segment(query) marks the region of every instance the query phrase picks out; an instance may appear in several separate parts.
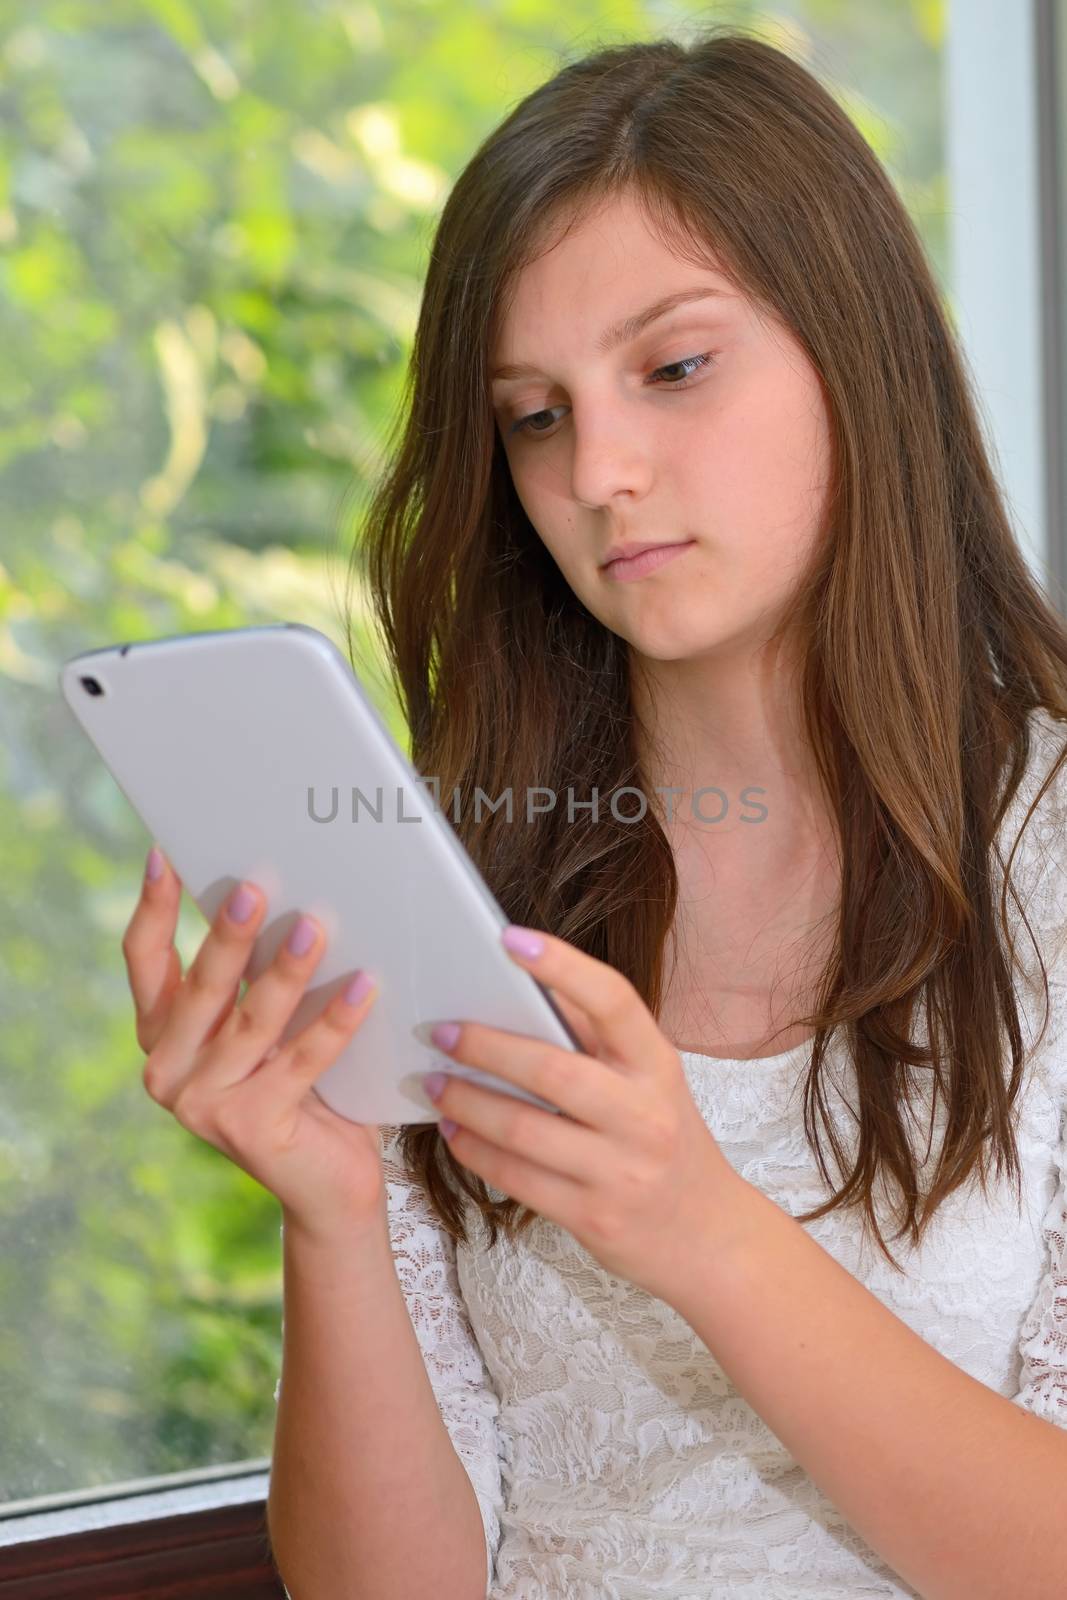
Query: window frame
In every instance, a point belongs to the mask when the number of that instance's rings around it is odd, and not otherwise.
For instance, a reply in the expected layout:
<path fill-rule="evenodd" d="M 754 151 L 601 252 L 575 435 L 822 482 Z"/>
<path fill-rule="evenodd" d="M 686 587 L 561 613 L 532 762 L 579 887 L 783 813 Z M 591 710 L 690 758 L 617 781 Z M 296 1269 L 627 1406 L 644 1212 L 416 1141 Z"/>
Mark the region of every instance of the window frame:
<path fill-rule="evenodd" d="M 1064 35 L 1067 30 L 1067 0 L 1035 0 L 1007 7 L 990 0 L 949 1 L 945 53 L 946 139 L 952 267 L 950 292 L 959 337 L 976 383 L 979 413 L 1010 517 L 1029 567 L 1062 610 L 1067 558 L 1067 510 L 1063 469 L 1064 351 L 1061 301 L 1065 292 L 1063 187 L 1067 162 L 1064 150 Z"/>
<path fill-rule="evenodd" d="M 1067 309 L 1067 42 L 1067 0 L 1038 0 L 1035 21 L 1035 68 L 1039 163 L 1039 218 L 1042 292 L 1041 311 L 1043 352 L 1044 456 L 1049 574 L 1061 609 L 1067 609 Z"/>
<path fill-rule="evenodd" d="M 288 1600 L 271 1552 L 266 1517 L 270 1461 L 258 1460 L 190 1471 L 78 1492 L 8 1503 L 0 1508 L 0 1600 L 8 1594 L 21 1600 L 85 1600 L 106 1594 L 109 1600 L 175 1600 L 198 1593 L 252 1600 Z"/>

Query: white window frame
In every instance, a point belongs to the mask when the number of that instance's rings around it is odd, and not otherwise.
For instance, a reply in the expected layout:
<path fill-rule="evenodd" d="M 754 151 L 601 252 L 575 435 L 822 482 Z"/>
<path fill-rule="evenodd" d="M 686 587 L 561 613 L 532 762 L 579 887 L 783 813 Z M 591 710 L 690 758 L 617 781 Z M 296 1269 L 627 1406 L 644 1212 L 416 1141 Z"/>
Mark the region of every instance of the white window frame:
<path fill-rule="evenodd" d="M 1064 294 L 1064 187 L 1067 177 L 1064 143 L 1067 0 L 949 0 L 946 48 L 946 126 L 952 287 L 949 296 L 963 348 L 977 384 L 979 407 L 992 458 L 1019 541 L 1033 572 L 1061 607 L 1067 555 L 1064 467 Z"/>

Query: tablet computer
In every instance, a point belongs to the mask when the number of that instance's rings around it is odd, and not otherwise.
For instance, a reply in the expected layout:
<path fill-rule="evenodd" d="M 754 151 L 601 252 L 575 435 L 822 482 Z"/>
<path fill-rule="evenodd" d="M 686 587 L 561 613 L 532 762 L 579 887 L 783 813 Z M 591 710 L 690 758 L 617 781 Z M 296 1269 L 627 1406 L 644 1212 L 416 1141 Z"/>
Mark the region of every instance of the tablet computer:
<path fill-rule="evenodd" d="M 470 1019 L 579 1051 L 581 1043 L 544 986 L 514 962 L 500 941 L 508 920 L 424 780 L 403 754 L 345 657 L 320 631 L 301 623 L 283 623 L 117 644 L 77 655 L 64 663 L 59 680 L 65 702 L 209 923 L 242 878 L 256 883 L 267 897 L 267 914 L 243 974 L 253 980 L 267 966 L 302 911 L 317 917 L 324 930 L 325 951 L 280 1039 L 284 1041 L 310 1021 L 360 967 L 374 974 L 380 990 L 358 1031 L 313 1087 L 325 1103 L 350 1120 L 383 1126 L 437 1121 L 439 1113 L 420 1084 L 423 1073 L 436 1068 L 561 1114 L 539 1096 L 437 1052 L 427 1034 L 436 1021 Z"/>

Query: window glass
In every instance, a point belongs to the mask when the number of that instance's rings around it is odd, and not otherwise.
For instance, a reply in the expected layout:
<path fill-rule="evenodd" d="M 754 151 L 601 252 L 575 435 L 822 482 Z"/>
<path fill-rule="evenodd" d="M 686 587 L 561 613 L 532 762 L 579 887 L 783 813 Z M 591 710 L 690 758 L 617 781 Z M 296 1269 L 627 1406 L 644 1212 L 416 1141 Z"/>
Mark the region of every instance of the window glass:
<path fill-rule="evenodd" d="M 0 42 L 0 246 L 3 250 L 0 445 L 0 1198 L 2 1302 L 0 1501 L 13 1501 L 270 1456 L 280 1355 L 280 1222 L 276 1200 L 147 1097 L 120 947 L 151 841 L 59 697 L 55 676 L 67 656 L 118 641 L 292 619 L 312 624 L 343 648 L 344 564 L 405 374 L 431 231 L 454 177 L 491 125 L 584 39 L 620 37 L 617 8 L 541 4 L 515 9 L 281 0 L 253 8 L 211 0 L 38 1 L 20 7 Z M 807 4 L 731 8 L 833 81 L 848 109 L 896 178 L 942 274 L 946 252 L 940 68 L 945 9 L 940 0 L 812 0 Z M 688 27 L 691 9 L 651 3 L 630 9 L 641 37 Z M 198 911 L 186 904 L 177 942 L 187 964 L 206 931 Z M 356 592 L 356 643 L 371 652 Z M 395 707 L 382 706 L 405 744 Z"/>

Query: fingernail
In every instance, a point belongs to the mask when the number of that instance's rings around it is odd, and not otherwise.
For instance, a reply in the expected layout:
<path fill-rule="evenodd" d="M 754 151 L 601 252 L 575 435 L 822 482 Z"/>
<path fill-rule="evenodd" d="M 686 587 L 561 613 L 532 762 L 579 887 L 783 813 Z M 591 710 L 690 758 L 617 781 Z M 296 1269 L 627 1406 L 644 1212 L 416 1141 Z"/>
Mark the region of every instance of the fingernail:
<path fill-rule="evenodd" d="M 374 980 L 370 973 L 361 970 L 347 987 L 343 996 L 345 1003 L 351 1006 L 357 1006 L 369 994 L 374 987 Z"/>
<path fill-rule="evenodd" d="M 249 886 L 243 883 L 231 895 L 227 908 L 227 913 L 231 920 L 239 924 L 248 920 L 255 907 L 255 897 Z"/>
<path fill-rule="evenodd" d="M 521 956 L 531 959 L 541 956 L 544 946 L 543 939 L 534 931 L 517 925 L 509 925 L 504 932 L 502 938 L 506 948 Z"/>
<path fill-rule="evenodd" d="M 162 853 L 157 847 L 153 846 L 148 853 L 145 872 L 146 879 L 150 882 L 155 882 L 162 876 L 164 863 Z"/>
<path fill-rule="evenodd" d="M 293 928 L 288 938 L 286 947 L 289 953 L 295 956 L 303 956 L 312 946 L 315 939 L 315 924 L 305 916 L 301 916 Z"/>
<path fill-rule="evenodd" d="M 435 1025 L 431 1030 L 430 1036 L 434 1044 L 444 1050 L 449 1050 L 455 1045 L 460 1035 L 460 1026 L 453 1022 L 446 1022 Z"/>

